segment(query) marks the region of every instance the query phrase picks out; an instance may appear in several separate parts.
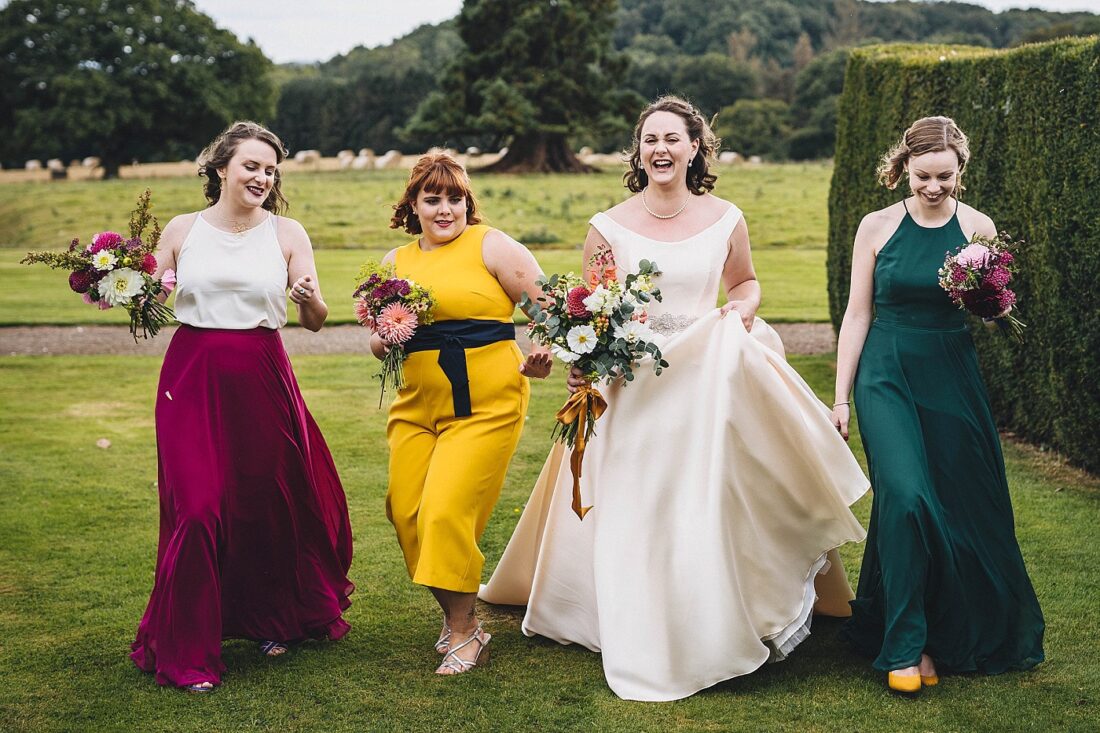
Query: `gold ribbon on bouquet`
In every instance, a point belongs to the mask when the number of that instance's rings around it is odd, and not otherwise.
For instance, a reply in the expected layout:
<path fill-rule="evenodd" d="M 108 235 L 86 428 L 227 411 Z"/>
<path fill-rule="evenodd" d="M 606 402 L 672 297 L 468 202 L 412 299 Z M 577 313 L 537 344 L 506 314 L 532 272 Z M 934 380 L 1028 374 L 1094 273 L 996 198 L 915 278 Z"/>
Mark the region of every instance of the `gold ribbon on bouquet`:
<path fill-rule="evenodd" d="M 585 384 L 572 394 L 556 415 L 557 421 L 563 425 L 570 425 L 577 421 L 577 431 L 570 460 L 573 483 L 571 507 L 581 521 L 592 506 L 585 507 L 581 505 L 580 482 L 584 453 L 589 435 L 589 412 L 593 421 L 599 418 L 607 408 L 606 400 L 600 392 L 589 384 Z"/>

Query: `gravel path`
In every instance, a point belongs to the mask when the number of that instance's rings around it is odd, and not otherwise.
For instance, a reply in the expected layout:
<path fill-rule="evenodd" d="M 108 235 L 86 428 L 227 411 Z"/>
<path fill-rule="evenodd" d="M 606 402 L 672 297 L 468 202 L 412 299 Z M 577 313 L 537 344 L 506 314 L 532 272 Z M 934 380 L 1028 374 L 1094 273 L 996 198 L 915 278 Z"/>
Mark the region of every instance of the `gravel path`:
<path fill-rule="evenodd" d="M 0 327 L 0 355 L 98 355 L 111 354 L 162 355 L 167 348 L 174 328 L 166 328 L 156 339 L 133 341 L 125 327 L 113 326 L 20 326 L 16 327 Z M 369 352 L 367 330 L 355 325 L 340 325 L 323 329 L 320 333 L 311 333 L 299 327 L 288 327 L 283 330 L 282 337 L 289 354 L 364 354 Z M 780 335 L 789 354 L 819 354 L 835 351 L 835 338 L 830 324 L 806 323 L 773 324 Z M 527 349 L 528 343 L 523 327 L 517 327 L 517 338 L 522 348 Z"/>

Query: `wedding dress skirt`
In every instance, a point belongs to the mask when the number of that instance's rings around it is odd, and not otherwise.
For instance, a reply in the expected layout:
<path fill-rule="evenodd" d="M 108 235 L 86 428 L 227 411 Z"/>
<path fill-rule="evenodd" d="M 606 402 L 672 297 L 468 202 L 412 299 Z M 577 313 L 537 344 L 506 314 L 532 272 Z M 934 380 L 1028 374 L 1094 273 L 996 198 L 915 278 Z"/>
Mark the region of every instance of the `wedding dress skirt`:
<path fill-rule="evenodd" d="M 679 699 L 783 657 L 806 636 L 815 598 L 814 577 L 828 569 L 827 553 L 844 543 L 863 540 L 865 532 L 848 508 L 868 490 L 868 481 L 830 421 L 828 409 L 784 358 L 778 334 L 759 318 L 749 334 L 735 312 L 722 319 L 713 304 L 727 238 L 741 213 L 733 206 L 727 215 L 696 237 L 675 244 L 640 238 L 600 213 L 592 222 L 612 245 L 621 271 L 635 271 L 640 258 L 654 259 L 661 268 L 662 303 L 654 304 L 650 318 L 669 366 L 659 377 L 644 363 L 633 382 L 599 386 L 609 404 L 586 448 L 581 484 L 583 504 L 594 506 L 582 522 L 570 509 L 571 476 L 567 449 L 555 444 L 495 573 L 479 594 L 487 603 L 527 605 L 522 631 L 601 652 L 609 687 L 622 698 L 655 701 Z M 837 566 L 827 586 L 833 590 L 832 607 L 844 607 L 852 592 Z"/>

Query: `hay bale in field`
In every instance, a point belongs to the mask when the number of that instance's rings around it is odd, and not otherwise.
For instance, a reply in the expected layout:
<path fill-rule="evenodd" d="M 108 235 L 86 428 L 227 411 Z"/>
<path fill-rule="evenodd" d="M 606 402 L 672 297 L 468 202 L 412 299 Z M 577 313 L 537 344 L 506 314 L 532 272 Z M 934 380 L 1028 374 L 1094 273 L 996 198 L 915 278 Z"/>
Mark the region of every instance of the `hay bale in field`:
<path fill-rule="evenodd" d="M 313 149 L 307 150 L 300 150 L 295 153 L 294 160 L 296 163 L 305 164 L 318 164 L 321 159 L 321 155 L 320 151 Z"/>
<path fill-rule="evenodd" d="M 99 167 L 101 163 L 100 158 L 95 156 L 88 156 L 83 159 L 80 163 L 81 167 L 92 169 Z"/>
<path fill-rule="evenodd" d="M 27 160 L 24 165 L 24 170 L 29 171 L 37 171 L 42 169 L 42 165 L 40 161 L 35 159 Z"/>
<path fill-rule="evenodd" d="M 374 160 L 373 156 L 368 156 L 360 154 L 353 159 L 351 163 L 351 168 L 354 170 L 370 170 L 374 168 Z"/>
<path fill-rule="evenodd" d="M 724 151 L 719 154 L 718 162 L 722 164 L 736 164 L 744 161 L 744 157 L 739 153 L 732 151 Z"/>
<path fill-rule="evenodd" d="M 752 165 L 761 165 L 763 161 L 760 155 L 753 155 L 748 158 L 747 162 Z"/>
<path fill-rule="evenodd" d="M 593 155 L 594 151 L 590 146 L 582 146 L 578 152 L 578 156 L 585 157 Z"/>
<path fill-rule="evenodd" d="M 64 170 L 65 168 L 63 162 L 59 159 L 54 158 L 47 160 L 46 165 L 47 170 L 54 171 Z"/>
<path fill-rule="evenodd" d="M 398 150 L 390 150 L 376 160 L 375 165 L 375 169 L 395 169 L 401 167 L 402 155 Z"/>
<path fill-rule="evenodd" d="M 482 152 L 479 147 L 472 146 L 467 148 L 466 153 L 467 156 L 474 157 L 481 156 Z"/>
<path fill-rule="evenodd" d="M 374 158 L 376 153 L 372 150 L 374 149 L 367 148 L 361 148 L 358 153 L 358 157 L 365 157 Z"/>
<path fill-rule="evenodd" d="M 338 152 L 336 157 L 338 162 L 339 168 L 342 170 L 350 168 L 356 157 L 355 152 L 349 149 L 345 149 Z"/>

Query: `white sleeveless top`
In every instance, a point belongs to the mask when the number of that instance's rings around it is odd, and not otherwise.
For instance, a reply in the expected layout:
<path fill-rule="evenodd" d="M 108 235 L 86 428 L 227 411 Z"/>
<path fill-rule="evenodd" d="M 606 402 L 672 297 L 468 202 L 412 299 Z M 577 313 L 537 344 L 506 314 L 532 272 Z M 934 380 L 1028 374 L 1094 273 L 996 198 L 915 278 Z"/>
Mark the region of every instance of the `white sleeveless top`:
<path fill-rule="evenodd" d="M 276 216 L 270 215 L 260 224 L 240 234 L 225 232 L 212 225 L 199 213 L 177 256 L 175 311 L 179 323 L 201 328 L 250 329 L 260 326 L 272 329 L 283 327 L 287 321 L 286 291 L 288 279 L 288 268 L 277 238 Z"/>

